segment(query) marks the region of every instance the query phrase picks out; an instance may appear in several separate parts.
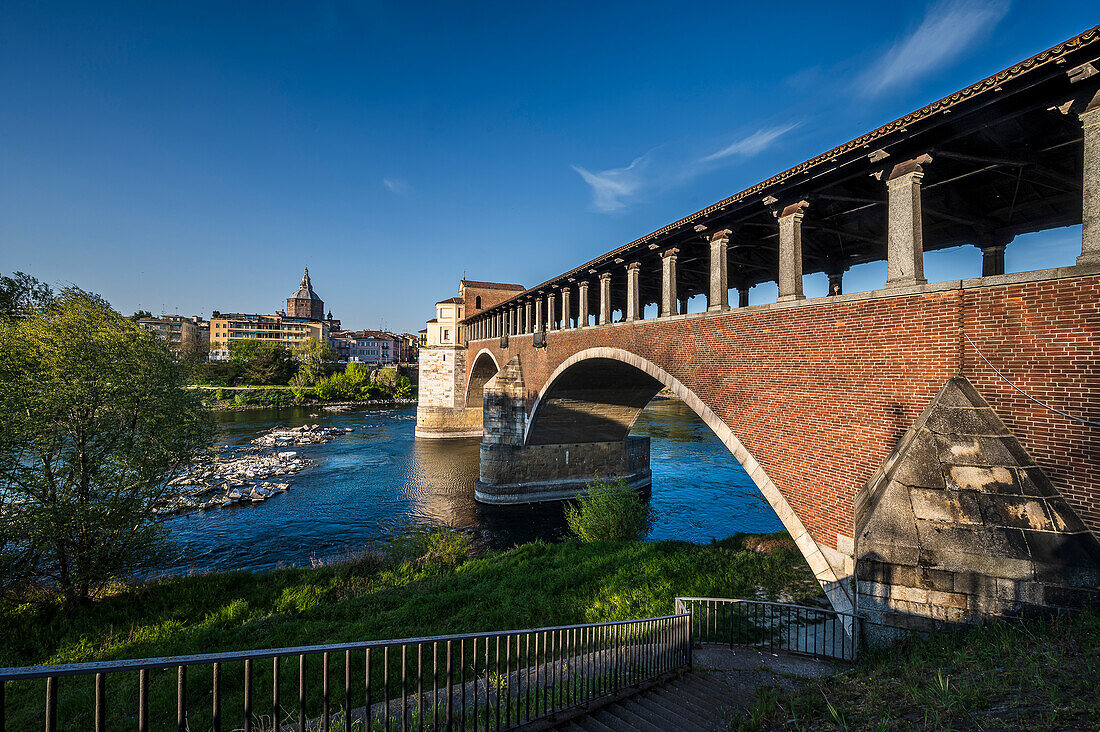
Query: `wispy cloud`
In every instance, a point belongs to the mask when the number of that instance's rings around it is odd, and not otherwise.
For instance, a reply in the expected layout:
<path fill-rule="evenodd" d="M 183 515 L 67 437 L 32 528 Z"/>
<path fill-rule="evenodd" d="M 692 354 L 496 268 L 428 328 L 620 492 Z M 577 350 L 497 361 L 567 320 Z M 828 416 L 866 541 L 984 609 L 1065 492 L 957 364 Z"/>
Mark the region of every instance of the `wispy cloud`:
<path fill-rule="evenodd" d="M 620 212 L 647 194 L 684 185 L 699 176 L 761 153 L 771 147 L 780 138 L 802 124 L 794 122 L 789 124 L 765 126 L 726 145 L 716 152 L 700 156 L 700 144 L 683 141 L 663 144 L 634 159 L 628 166 L 595 172 L 578 165 L 571 166 L 591 189 L 592 197 L 591 208 L 602 213 Z"/>
<path fill-rule="evenodd" d="M 904 83 L 911 83 L 948 62 L 965 50 L 976 37 L 991 30 L 1009 10 L 1009 0 L 942 0 L 929 7 L 920 25 L 909 35 L 899 40 L 862 75 L 857 83 L 857 91 L 866 96 L 873 96 Z"/>
<path fill-rule="evenodd" d="M 592 206 L 595 210 L 607 213 L 622 210 L 645 183 L 644 171 L 649 157 L 649 153 L 635 159 L 626 167 L 610 169 L 595 173 L 577 165 L 571 166 L 592 189 Z"/>
<path fill-rule="evenodd" d="M 406 195 L 412 192 L 412 187 L 405 180 L 394 178 L 384 178 L 382 181 L 386 188 L 393 193 L 401 196 Z"/>
<path fill-rule="evenodd" d="M 799 126 L 799 121 L 785 125 L 762 128 L 747 136 L 742 138 L 711 154 L 701 158 L 701 162 L 709 162 L 732 156 L 740 156 L 749 157 L 760 153 L 768 148 L 779 138 Z"/>

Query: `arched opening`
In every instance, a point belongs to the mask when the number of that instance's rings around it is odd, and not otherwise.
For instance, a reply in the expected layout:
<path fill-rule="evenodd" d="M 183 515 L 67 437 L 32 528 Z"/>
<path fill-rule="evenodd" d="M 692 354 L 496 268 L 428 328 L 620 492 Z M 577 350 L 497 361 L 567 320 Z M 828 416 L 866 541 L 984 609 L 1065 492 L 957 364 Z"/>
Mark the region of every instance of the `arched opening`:
<path fill-rule="evenodd" d="M 475 299 L 475 309 L 480 310 L 482 309 L 482 300 L 481 296 L 477 296 Z"/>
<path fill-rule="evenodd" d="M 476 357 L 469 376 L 465 400 L 466 408 L 483 408 L 484 385 L 500 370 L 491 352 L 483 349 Z"/>
<path fill-rule="evenodd" d="M 765 470 L 721 419 L 698 396 L 665 370 L 644 358 L 624 350 L 611 348 L 595 348 L 579 352 L 562 363 L 546 382 L 533 405 L 524 441 L 529 445 L 617 441 L 625 439 L 644 408 L 662 388 L 667 388 L 695 412 L 733 455 L 769 504 L 794 540 L 835 608 L 842 612 L 852 612 L 854 606 L 847 587 Z"/>

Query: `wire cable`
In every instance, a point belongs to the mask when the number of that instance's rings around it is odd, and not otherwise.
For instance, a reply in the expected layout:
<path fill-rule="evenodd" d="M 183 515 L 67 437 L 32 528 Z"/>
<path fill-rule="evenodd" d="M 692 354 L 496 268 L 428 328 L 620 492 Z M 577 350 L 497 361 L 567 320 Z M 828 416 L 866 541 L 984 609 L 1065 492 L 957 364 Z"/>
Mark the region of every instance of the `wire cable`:
<path fill-rule="evenodd" d="M 1093 421 L 1072 415 L 1043 403 L 1020 388 L 1013 383 L 991 363 L 967 334 L 963 331 L 963 335 L 982 359 L 996 374 L 1013 388 L 1038 405 L 1048 410 L 1075 421 L 1081 422 L 1088 425 L 1095 426 L 1100 426 L 1100 422 Z"/>

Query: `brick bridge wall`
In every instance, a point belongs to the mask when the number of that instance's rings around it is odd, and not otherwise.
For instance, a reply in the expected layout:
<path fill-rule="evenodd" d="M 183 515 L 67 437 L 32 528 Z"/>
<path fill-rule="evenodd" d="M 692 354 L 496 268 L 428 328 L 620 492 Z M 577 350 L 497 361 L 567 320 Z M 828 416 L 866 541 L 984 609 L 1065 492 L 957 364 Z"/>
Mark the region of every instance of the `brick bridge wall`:
<path fill-rule="evenodd" d="M 519 354 L 527 391 L 527 416 L 550 376 L 569 357 L 588 348 L 605 347 L 625 350 L 652 362 L 686 386 L 724 422 L 767 472 L 817 543 L 850 554 L 850 545 L 838 547 L 838 535 L 852 538 L 854 497 L 949 377 L 966 375 L 1011 429 L 1094 533 L 1100 533 L 1100 438 L 1096 428 L 1074 422 L 1032 403 L 998 378 L 960 335 L 960 326 L 994 364 L 1029 393 L 1056 408 L 1100 422 L 1100 272 L 1079 267 L 924 286 L 903 295 L 865 293 L 693 315 L 550 332 L 547 349 L 533 349 L 531 335 L 510 336 L 507 350 L 496 339 L 471 342 L 466 367 L 472 369 L 477 352 L 485 348 L 502 364 Z"/>

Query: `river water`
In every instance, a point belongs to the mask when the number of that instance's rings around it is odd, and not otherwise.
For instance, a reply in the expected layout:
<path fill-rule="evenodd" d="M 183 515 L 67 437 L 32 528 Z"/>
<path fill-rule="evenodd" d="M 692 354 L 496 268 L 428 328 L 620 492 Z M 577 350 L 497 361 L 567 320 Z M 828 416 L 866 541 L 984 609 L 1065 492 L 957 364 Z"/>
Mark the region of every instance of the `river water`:
<path fill-rule="evenodd" d="M 310 564 L 314 559 L 338 558 L 411 526 L 447 526 L 468 531 L 483 545 L 499 549 L 539 538 L 552 540 L 566 534 L 562 503 L 512 507 L 487 507 L 472 498 L 478 471 L 478 439 L 428 440 L 414 438 L 415 406 L 363 408 L 344 413 L 330 413 L 311 408 L 248 411 L 219 414 L 220 444 L 241 445 L 276 425 L 318 424 L 335 427 L 353 427 L 354 431 L 327 444 L 292 448 L 317 462 L 289 479 L 292 488 L 261 503 L 186 513 L 166 520 L 176 546 L 170 572 L 239 569 L 253 570 Z M 781 523 L 728 450 L 682 401 L 658 398 L 643 411 L 631 433 L 650 436 L 653 485 L 650 501 L 659 518 L 650 539 L 679 539 L 702 543 L 738 532 L 780 531 Z"/>

